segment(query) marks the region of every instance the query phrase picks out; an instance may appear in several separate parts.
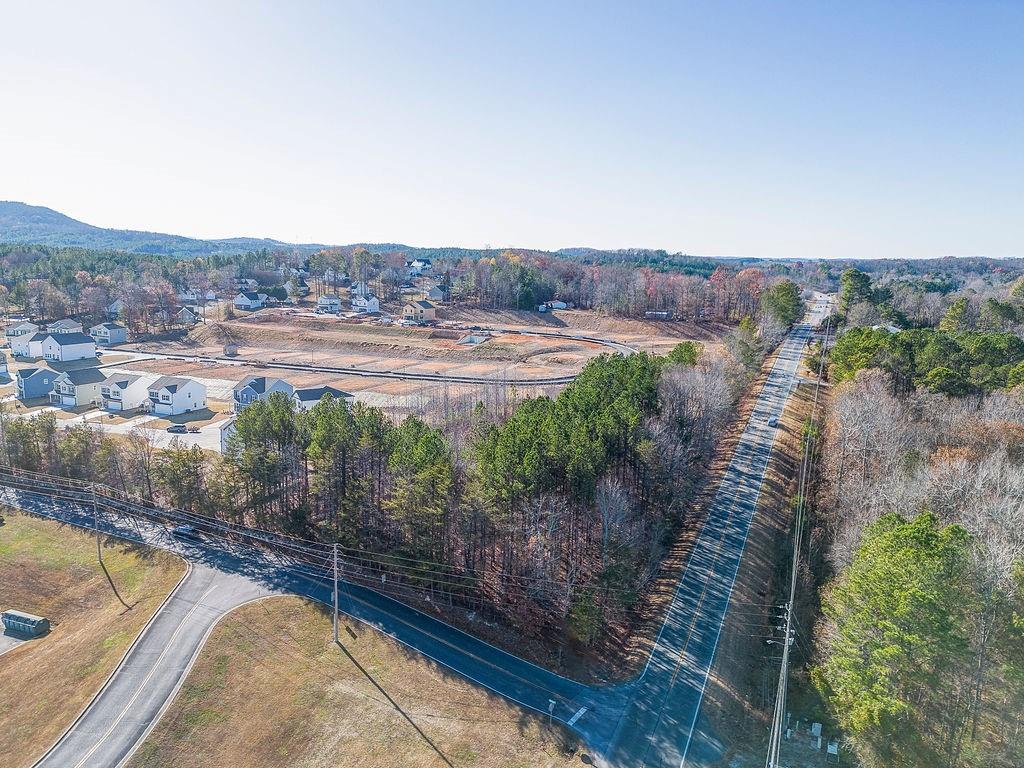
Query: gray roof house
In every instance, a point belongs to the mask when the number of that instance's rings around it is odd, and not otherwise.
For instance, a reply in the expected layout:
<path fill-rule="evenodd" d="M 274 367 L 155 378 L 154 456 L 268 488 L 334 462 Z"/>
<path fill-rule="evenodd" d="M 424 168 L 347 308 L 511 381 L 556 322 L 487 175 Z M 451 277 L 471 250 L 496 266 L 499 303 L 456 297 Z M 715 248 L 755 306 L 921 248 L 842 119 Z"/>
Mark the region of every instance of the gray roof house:
<path fill-rule="evenodd" d="M 152 412 L 161 415 L 177 415 L 201 409 L 206 407 L 206 386 L 193 379 L 170 376 L 163 376 L 149 385 L 149 407 Z"/>
<path fill-rule="evenodd" d="M 100 386 L 107 376 L 99 368 L 91 367 L 67 371 L 59 374 L 55 380 L 53 388 L 49 395 L 51 403 L 64 407 L 75 407 L 93 404 L 101 401 Z"/>
<path fill-rule="evenodd" d="M 233 407 L 236 414 L 248 405 L 258 400 L 265 400 L 271 393 L 280 392 L 290 398 L 295 390 L 290 383 L 279 378 L 251 375 L 246 377 L 233 388 Z"/>
<path fill-rule="evenodd" d="M 72 332 L 48 333 L 46 339 L 42 340 L 41 347 L 42 357 L 48 360 L 66 361 L 95 358 L 96 347 L 94 339 L 80 331 Z"/>
<path fill-rule="evenodd" d="M 48 324 L 47 329 L 48 333 L 81 333 L 83 330 L 83 324 L 75 320 L 69 318 L 65 318 Z"/>
<path fill-rule="evenodd" d="M 102 344 L 107 345 L 127 342 L 127 328 L 112 322 L 96 324 L 89 329 L 89 334 L 97 344 Z"/>
<path fill-rule="evenodd" d="M 327 395 L 331 395 L 334 399 L 340 399 L 350 403 L 354 402 L 355 397 L 351 394 L 330 386 L 319 386 L 321 387 L 295 389 L 293 395 L 294 401 L 298 410 L 308 410 L 314 407 L 321 399 Z"/>

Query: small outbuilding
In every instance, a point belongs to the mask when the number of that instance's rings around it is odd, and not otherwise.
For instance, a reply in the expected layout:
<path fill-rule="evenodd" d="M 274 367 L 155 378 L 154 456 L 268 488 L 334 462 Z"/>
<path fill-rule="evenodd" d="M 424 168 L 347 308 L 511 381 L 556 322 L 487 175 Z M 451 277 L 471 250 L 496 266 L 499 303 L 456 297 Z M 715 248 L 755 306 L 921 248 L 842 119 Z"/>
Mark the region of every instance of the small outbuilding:
<path fill-rule="evenodd" d="M 3 611 L 2 620 L 5 630 L 20 635 L 32 637 L 39 637 L 49 632 L 50 627 L 48 619 L 13 609 Z"/>

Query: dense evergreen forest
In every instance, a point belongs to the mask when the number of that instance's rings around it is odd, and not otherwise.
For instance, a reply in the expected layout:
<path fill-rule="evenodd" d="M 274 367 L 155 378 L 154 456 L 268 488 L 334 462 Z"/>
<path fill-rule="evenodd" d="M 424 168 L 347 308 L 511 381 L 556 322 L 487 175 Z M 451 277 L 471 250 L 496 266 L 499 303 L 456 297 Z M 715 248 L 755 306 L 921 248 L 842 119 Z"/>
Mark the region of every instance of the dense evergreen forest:
<path fill-rule="evenodd" d="M 767 348 L 749 323 L 728 342 L 735 354 L 711 354 L 686 341 L 667 357 L 606 355 L 591 361 L 576 380 L 555 397 L 522 399 L 507 415 L 489 412 L 481 404 L 467 413 L 440 413 L 434 426 L 412 416 L 396 424 L 378 409 L 327 398 L 309 412 L 297 412 L 288 398 L 272 396 L 241 411 L 224 457 L 180 446 L 157 452 L 139 432 L 120 439 L 79 424 L 64 431 L 50 413 L 30 419 L 1 417 L 3 460 L 16 467 L 90 479 L 188 510 L 318 541 L 340 543 L 354 560 L 394 574 L 393 588 L 415 591 L 413 597 L 509 624 L 543 641 L 570 636 L 585 645 L 601 642 L 608 624 L 625 621 L 657 569 L 666 547 L 683 524 L 739 396 Z"/>

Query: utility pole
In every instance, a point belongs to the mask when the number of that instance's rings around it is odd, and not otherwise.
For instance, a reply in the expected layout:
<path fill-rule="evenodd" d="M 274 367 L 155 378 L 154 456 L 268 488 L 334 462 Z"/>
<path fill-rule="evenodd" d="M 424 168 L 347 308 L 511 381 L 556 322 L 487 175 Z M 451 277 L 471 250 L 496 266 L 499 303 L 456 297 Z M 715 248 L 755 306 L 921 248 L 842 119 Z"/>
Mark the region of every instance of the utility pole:
<path fill-rule="evenodd" d="M 103 565 L 100 537 L 100 533 L 98 523 L 98 508 L 96 488 L 96 484 L 94 482 L 91 487 L 94 517 L 94 527 L 96 538 L 97 556 L 100 564 Z"/>
<path fill-rule="evenodd" d="M 337 645 L 339 641 L 338 616 L 338 544 L 334 542 L 333 549 L 333 633 L 334 641 Z"/>
<path fill-rule="evenodd" d="M 808 487 L 808 475 L 813 469 L 811 453 L 814 448 L 813 426 L 824 370 L 824 363 L 831 326 L 831 315 L 826 320 L 825 332 L 808 428 L 803 445 L 803 454 L 798 479 L 798 497 L 794 519 L 794 537 L 788 601 L 785 607 L 785 624 L 777 628 L 785 632 L 784 638 L 780 641 L 782 645 L 782 656 L 773 718 L 765 764 L 765 768 L 779 768 L 781 744 L 786 726 L 786 707 L 790 651 L 795 638 L 794 617 L 796 600 L 799 583 L 799 566 L 805 516 L 805 498 Z"/>

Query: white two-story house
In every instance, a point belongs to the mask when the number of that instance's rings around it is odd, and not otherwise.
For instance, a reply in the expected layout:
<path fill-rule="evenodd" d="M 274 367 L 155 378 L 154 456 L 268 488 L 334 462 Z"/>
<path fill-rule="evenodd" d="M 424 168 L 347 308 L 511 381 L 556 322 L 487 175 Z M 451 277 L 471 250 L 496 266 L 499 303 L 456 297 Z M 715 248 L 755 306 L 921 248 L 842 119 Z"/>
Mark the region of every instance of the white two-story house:
<path fill-rule="evenodd" d="M 47 360 L 65 362 L 84 359 L 95 359 L 96 353 L 96 343 L 91 337 L 79 332 L 68 332 L 64 333 L 48 334 L 41 344 L 41 357 Z"/>
<path fill-rule="evenodd" d="M 23 321 L 6 327 L 4 332 L 6 341 L 14 355 L 24 356 L 27 354 L 27 340 L 36 334 L 39 330 L 39 325 L 27 321 Z M 26 351 L 19 351 L 23 349 Z"/>
<path fill-rule="evenodd" d="M 149 387 L 160 377 L 154 374 L 150 375 L 120 373 L 114 373 L 107 376 L 100 386 L 100 395 L 103 406 L 106 410 L 119 412 L 135 410 L 144 407 L 149 401 Z"/>
<path fill-rule="evenodd" d="M 49 333 L 82 333 L 84 329 L 82 323 L 78 321 L 69 318 L 65 318 L 49 324 L 45 330 Z"/>
<path fill-rule="evenodd" d="M 358 294 L 353 297 L 351 302 L 352 310 L 361 314 L 375 314 L 380 312 L 380 306 L 378 298 L 372 294 L 364 296 Z"/>
<path fill-rule="evenodd" d="M 330 313 L 337 313 L 341 311 L 342 304 L 339 296 L 335 294 L 324 294 L 319 297 L 317 301 L 317 310 Z"/>
<path fill-rule="evenodd" d="M 178 415 L 206 408 L 206 389 L 204 385 L 192 379 L 170 376 L 162 376 L 150 385 L 148 390 L 149 402 L 148 408 L 154 414 L 166 416 Z"/>
<path fill-rule="evenodd" d="M 268 298 L 268 294 L 253 292 L 240 293 L 234 298 L 233 303 L 236 309 L 251 311 L 259 309 L 264 307 Z"/>
<path fill-rule="evenodd" d="M 89 330 L 89 334 L 97 345 L 107 345 L 123 343 L 127 342 L 127 329 L 123 326 L 113 323 L 103 323 L 92 326 Z"/>

